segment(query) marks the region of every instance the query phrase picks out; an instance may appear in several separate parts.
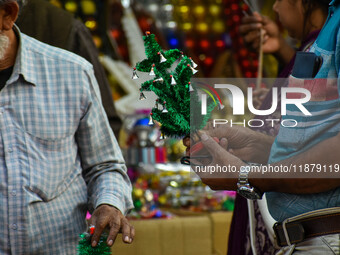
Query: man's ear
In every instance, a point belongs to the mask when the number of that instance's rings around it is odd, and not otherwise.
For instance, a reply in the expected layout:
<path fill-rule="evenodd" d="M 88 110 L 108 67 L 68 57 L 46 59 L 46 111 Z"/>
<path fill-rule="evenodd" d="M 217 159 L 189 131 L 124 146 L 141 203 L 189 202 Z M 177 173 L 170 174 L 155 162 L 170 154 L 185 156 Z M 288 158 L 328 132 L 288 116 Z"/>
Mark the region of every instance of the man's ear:
<path fill-rule="evenodd" d="M 17 3 L 18 2 L 12 2 L 6 4 L 2 7 L 4 11 L 3 21 L 3 25 L 2 29 L 5 30 L 11 30 L 18 16 L 19 11 L 19 7 Z"/>

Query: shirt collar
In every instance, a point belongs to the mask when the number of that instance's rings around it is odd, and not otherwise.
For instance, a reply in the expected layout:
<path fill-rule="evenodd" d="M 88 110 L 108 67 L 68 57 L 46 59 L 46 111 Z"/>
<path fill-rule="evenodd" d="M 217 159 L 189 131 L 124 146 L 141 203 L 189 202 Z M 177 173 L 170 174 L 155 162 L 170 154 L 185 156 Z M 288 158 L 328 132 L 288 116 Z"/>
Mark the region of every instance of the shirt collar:
<path fill-rule="evenodd" d="M 10 78 L 7 83 L 12 83 L 16 81 L 21 77 L 27 82 L 31 84 L 32 85 L 36 85 L 37 83 L 37 79 L 35 71 L 30 69 L 28 65 L 29 61 L 34 61 L 34 59 L 29 55 L 31 55 L 28 48 L 27 47 L 26 43 L 28 43 L 25 38 L 21 33 L 19 29 L 15 24 L 13 28 L 13 29 L 18 39 L 18 44 L 19 44 L 16 58 L 13 70 L 13 72 Z"/>

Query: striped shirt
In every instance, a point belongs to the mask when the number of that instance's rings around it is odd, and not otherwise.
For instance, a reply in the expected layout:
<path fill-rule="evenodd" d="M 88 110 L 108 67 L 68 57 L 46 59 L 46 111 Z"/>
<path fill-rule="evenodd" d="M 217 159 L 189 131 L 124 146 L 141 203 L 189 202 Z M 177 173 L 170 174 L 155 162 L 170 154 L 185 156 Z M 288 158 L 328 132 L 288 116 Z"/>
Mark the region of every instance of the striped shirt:
<path fill-rule="evenodd" d="M 312 115 L 306 116 L 293 105 L 287 105 L 287 115 L 283 116 L 282 119 L 295 119 L 299 124 L 294 128 L 281 126 L 279 133 L 272 147 L 269 163 L 277 162 L 306 151 L 320 142 L 336 135 L 340 132 L 340 100 L 339 95 L 340 81 L 338 78 L 340 74 L 340 0 L 333 0 L 330 6 L 328 18 L 316 41 L 312 46 L 310 51 L 315 52 L 318 56 L 322 56 L 323 62 L 321 67 L 315 79 L 298 79 L 294 77 L 289 77 L 289 87 L 302 87 L 308 89 L 311 93 L 311 100 L 303 105 Z M 340 206 L 340 187 L 333 190 L 322 193 L 307 195 L 300 195 L 272 192 L 266 193 L 269 210 L 274 219 L 281 222 L 287 218 L 291 217 L 314 210 L 332 207 Z"/>
<path fill-rule="evenodd" d="M 102 203 L 113 205 L 125 213 L 132 208 L 131 187 L 126 171 L 126 167 L 118 144 L 109 126 L 106 115 L 101 105 L 100 93 L 91 65 L 84 59 L 71 53 L 42 43 L 23 34 L 15 27 L 15 31 L 19 40 L 19 46 L 12 75 L 0 93 L 0 169 L 0 241 L 0 254 L 76 254 L 78 235 L 86 229 L 85 216 L 87 209 L 92 210 Z"/>

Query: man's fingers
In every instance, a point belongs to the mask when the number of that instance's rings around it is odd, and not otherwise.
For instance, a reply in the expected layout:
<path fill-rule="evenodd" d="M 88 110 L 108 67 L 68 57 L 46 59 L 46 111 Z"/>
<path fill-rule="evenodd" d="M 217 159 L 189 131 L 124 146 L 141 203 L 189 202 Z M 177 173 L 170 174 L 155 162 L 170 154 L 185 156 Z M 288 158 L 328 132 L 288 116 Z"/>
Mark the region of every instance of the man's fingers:
<path fill-rule="evenodd" d="M 98 243 L 101 235 L 104 229 L 106 224 L 104 223 L 106 222 L 100 221 L 96 221 L 95 219 L 94 224 L 92 223 L 95 227 L 94 233 L 91 239 L 91 243 L 92 247 L 95 247 Z"/>
<path fill-rule="evenodd" d="M 191 143 L 191 141 L 190 137 L 185 137 L 185 139 L 184 137 L 182 141 L 184 146 L 189 147 L 190 147 Z"/>
<path fill-rule="evenodd" d="M 131 240 L 132 238 L 131 242 L 133 242 L 135 235 L 135 230 L 134 226 L 130 225 L 130 226 Z"/>
<path fill-rule="evenodd" d="M 244 24 L 253 23 L 257 23 L 262 22 L 262 16 L 257 13 L 253 13 L 255 14 L 253 15 L 244 16 L 241 21 L 243 25 Z"/>
<path fill-rule="evenodd" d="M 132 236 L 131 231 L 131 227 L 127 220 L 125 219 L 123 219 L 122 222 L 122 238 L 123 242 L 127 243 L 131 243 L 133 239 Z"/>
<path fill-rule="evenodd" d="M 265 16 L 260 15 L 258 12 L 253 12 L 253 15 L 252 16 L 259 22 L 263 22 L 265 17 Z"/>
<path fill-rule="evenodd" d="M 228 140 L 226 138 L 222 138 L 220 141 L 220 146 L 226 150 L 228 149 Z"/>
<path fill-rule="evenodd" d="M 246 24 L 240 25 L 239 30 L 240 34 L 244 36 L 249 34 L 250 33 L 255 31 L 259 31 L 260 28 L 262 28 L 262 24 L 260 23 L 248 23 L 250 24 Z"/>
<path fill-rule="evenodd" d="M 204 146 L 210 153 L 213 157 L 215 156 L 219 157 L 223 149 L 212 137 L 201 131 L 199 131 L 200 136 L 201 140 L 204 145 Z"/>
<path fill-rule="evenodd" d="M 268 16 L 261 16 L 261 21 L 263 25 L 267 25 L 268 23 L 273 22 Z"/>
<path fill-rule="evenodd" d="M 250 46 L 251 45 L 253 49 L 257 49 L 259 46 L 259 42 L 260 34 L 259 30 L 255 30 L 257 31 L 253 31 L 244 36 L 244 40 L 246 44 Z"/>
<path fill-rule="evenodd" d="M 116 239 L 117 235 L 119 232 L 121 228 L 121 225 L 118 218 L 113 218 L 115 219 L 112 219 L 109 225 L 110 227 L 109 234 L 107 240 L 107 244 L 110 246 L 112 246 Z"/>

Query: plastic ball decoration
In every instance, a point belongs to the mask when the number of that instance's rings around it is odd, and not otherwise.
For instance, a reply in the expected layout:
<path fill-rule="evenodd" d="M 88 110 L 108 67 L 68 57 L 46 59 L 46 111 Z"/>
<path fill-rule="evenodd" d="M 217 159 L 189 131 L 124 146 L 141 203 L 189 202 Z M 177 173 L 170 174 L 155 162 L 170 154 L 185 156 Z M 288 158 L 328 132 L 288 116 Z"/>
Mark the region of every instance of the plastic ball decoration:
<path fill-rule="evenodd" d="M 253 78 L 257 76 L 257 72 L 258 64 L 257 60 L 258 56 L 257 54 L 249 51 L 245 46 L 241 36 L 239 32 L 239 28 L 244 12 L 248 12 L 248 6 L 241 2 L 237 0 L 225 0 L 225 14 L 232 18 L 230 18 L 225 22 L 229 27 L 230 35 L 232 43 L 232 47 L 236 55 L 236 59 L 240 67 L 243 74 L 246 78 Z"/>
<path fill-rule="evenodd" d="M 233 0 L 229 1 L 225 0 L 206 1 L 200 0 L 193 1 L 190 5 L 182 3 L 174 0 L 170 2 L 175 6 L 173 14 L 174 20 L 179 24 L 178 29 L 182 30 L 184 36 L 177 37 L 180 41 L 179 45 L 182 45 L 190 51 L 194 60 L 200 67 L 200 71 L 202 71 L 202 76 L 209 77 L 218 59 L 226 49 L 237 48 L 236 54 L 238 54 L 239 43 L 236 39 L 236 45 L 231 44 L 239 35 L 237 29 L 243 13 L 242 12 L 240 1 Z M 250 65 L 246 71 L 250 71 L 257 70 L 257 66 L 252 69 L 253 65 L 252 61 L 250 60 Z M 240 65 L 243 59 L 236 58 Z M 201 55 L 207 56 L 203 58 L 198 57 Z M 249 57 L 249 52 L 247 52 L 247 57 Z M 245 68 L 241 68 L 243 72 Z"/>

